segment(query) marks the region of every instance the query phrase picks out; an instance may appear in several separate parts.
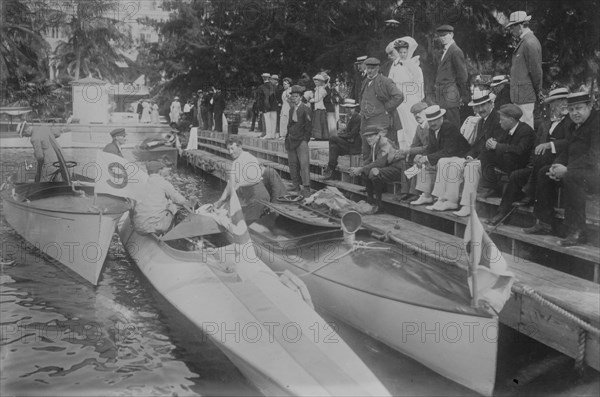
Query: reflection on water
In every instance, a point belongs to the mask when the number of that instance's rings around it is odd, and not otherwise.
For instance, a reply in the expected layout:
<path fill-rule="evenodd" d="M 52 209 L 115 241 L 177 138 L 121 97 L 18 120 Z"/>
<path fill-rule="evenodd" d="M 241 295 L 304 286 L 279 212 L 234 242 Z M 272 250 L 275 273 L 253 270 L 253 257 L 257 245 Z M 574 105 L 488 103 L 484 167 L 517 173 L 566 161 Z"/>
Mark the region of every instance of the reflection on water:
<path fill-rule="evenodd" d="M 108 395 L 165 396 L 198 395 L 255 395 L 259 392 L 245 379 L 227 358 L 157 294 L 126 255 L 119 241 L 115 235 L 98 287 L 94 287 L 75 276 L 64 267 L 40 257 L 34 248 L 17 235 L 2 217 L 1 226 L 1 258 L 3 262 L 0 275 L 0 395 L 42 395 L 103 396 Z M 335 323 L 340 334 L 383 382 L 393 395 L 443 395 L 462 396 L 474 393 L 434 373 L 421 365 L 334 319 L 326 318 Z M 580 382 L 576 390 L 576 380 L 565 381 L 552 374 L 521 388 L 507 387 L 516 371 L 513 364 L 527 365 L 533 358 L 517 354 L 525 348 L 512 340 L 501 344 L 497 395 L 544 395 L 555 394 L 570 395 L 574 389 L 578 395 L 586 393 L 598 395 L 598 382 Z M 173 183 L 187 195 L 193 194 L 208 201 L 215 201 L 223 187 L 221 183 L 186 172 L 173 176 Z M 22 162 L 31 152 L 3 150 L 1 159 L 4 171 L 6 164 Z M 83 158 L 91 154 L 80 151 L 77 155 Z M 2 183 L 8 175 L 3 172 Z"/>

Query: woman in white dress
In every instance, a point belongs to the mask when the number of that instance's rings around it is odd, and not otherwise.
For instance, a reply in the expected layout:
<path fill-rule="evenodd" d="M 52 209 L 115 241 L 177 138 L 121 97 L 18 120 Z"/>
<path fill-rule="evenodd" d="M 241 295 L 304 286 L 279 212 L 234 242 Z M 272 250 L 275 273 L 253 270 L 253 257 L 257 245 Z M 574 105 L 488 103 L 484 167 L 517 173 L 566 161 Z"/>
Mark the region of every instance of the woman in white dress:
<path fill-rule="evenodd" d="M 402 129 L 397 131 L 399 147 L 402 151 L 409 148 L 412 142 L 417 127 L 417 123 L 413 115 L 411 114 L 410 109 L 415 103 L 421 102 L 424 96 L 423 75 L 420 65 L 419 56 L 413 57 L 414 52 L 419 44 L 410 36 L 405 36 L 390 43 L 386 49 L 387 54 L 393 61 L 388 77 L 393 80 L 404 95 L 404 101 L 397 109 L 399 118 L 402 125 Z"/>
<path fill-rule="evenodd" d="M 280 139 L 284 139 L 287 135 L 287 127 L 289 119 L 290 104 L 291 86 L 292 80 L 287 77 L 283 79 L 282 104 L 280 115 Z"/>
<path fill-rule="evenodd" d="M 155 124 L 159 124 L 160 122 L 160 118 L 158 105 L 155 103 L 153 103 L 152 106 L 152 111 L 151 115 L 152 123 Z"/>
<path fill-rule="evenodd" d="M 144 123 L 150 123 L 151 121 L 151 105 L 146 101 L 145 100 L 142 104 L 143 109 L 142 111 L 141 122 Z"/>

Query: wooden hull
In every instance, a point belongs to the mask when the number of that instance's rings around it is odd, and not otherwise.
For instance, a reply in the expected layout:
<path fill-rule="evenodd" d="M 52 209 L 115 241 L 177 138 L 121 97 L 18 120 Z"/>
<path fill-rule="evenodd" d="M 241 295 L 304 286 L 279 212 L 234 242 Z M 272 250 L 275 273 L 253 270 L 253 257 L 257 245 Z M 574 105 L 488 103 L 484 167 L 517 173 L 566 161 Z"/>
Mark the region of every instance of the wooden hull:
<path fill-rule="evenodd" d="M 118 219 L 129 208 L 125 200 L 104 196 L 94 205 L 93 196 L 81 197 L 72 193 L 70 187 L 59 184 L 46 183 L 21 186 L 15 189 L 15 194 L 8 191 L 2 192 L 5 218 L 17 233 L 43 253 L 56 260 L 92 284 L 97 285 Z"/>
<path fill-rule="evenodd" d="M 366 233 L 357 235 L 357 239 L 376 248 L 389 246 L 390 250 L 364 249 L 349 252 L 350 246 L 344 244 L 340 232 L 323 232 L 312 238 L 305 237 L 291 238 L 302 235 L 302 227 L 291 225 L 272 215 L 250 226 L 251 235 L 256 244 L 262 248 L 258 253 L 275 272 L 288 270 L 301 277 L 306 284 L 315 304 L 332 315 L 420 362 L 442 375 L 484 395 L 491 395 L 494 387 L 496 367 L 498 319 L 475 311 L 468 305 L 468 292 L 458 289 L 451 274 L 444 274 L 402 251 L 367 237 Z"/>
<path fill-rule="evenodd" d="M 324 321 L 300 296 L 281 283 L 278 276 L 255 256 L 251 259 L 252 244 L 243 245 L 236 255 L 234 246 L 207 249 L 203 251 L 179 251 L 150 235 L 141 235 L 134 231 L 126 218 L 119 227 L 121 240 L 141 271 L 160 294 L 203 332 L 203 337 L 210 338 L 253 383 L 266 395 L 293 395 L 312 396 L 339 395 L 389 395 L 388 391 L 354 353 Z"/>

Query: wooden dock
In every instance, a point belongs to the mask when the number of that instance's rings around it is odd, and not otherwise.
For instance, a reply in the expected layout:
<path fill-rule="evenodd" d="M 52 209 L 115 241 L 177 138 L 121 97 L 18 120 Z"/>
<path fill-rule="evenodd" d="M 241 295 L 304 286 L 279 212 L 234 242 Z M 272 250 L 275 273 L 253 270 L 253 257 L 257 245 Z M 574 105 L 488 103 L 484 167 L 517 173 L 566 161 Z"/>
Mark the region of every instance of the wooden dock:
<path fill-rule="evenodd" d="M 600 251 L 597 238 L 599 222 L 593 217 L 587 221 L 590 231 L 594 238 L 595 244 L 572 248 L 562 248 L 556 244 L 557 237 L 524 235 L 516 225 L 503 225 L 497 228 L 491 236 L 501 250 L 518 280 L 513 287 L 513 295 L 500 314 L 500 322 L 593 368 L 600 371 L 600 343 L 597 331 L 600 326 L 600 288 L 599 281 Z M 450 214 L 432 211 L 398 202 L 393 199 L 393 186 L 389 186 L 390 192 L 383 195 L 387 214 L 364 216 L 365 226 L 400 243 L 413 255 L 418 255 L 441 266 L 455 266 L 466 271 L 466 256 L 463 248 L 462 237 L 468 218 L 460 218 Z M 186 160 L 191 166 L 225 180 L 231 162 L 225 144 L 227 135 L 219 132 L 199 131 L 198 136 L 198 149 L 185 152 Z M 242 137 L 245 149 L 256 156 L 264 164 L 280 171 L 283 176 L 288 175 L 287 158 L 282 141 L 260 139 L 252 137 Z M 357 197 L 364 196 L 363 188 L 343 170 L 359 165 L 358 157 L 346 156 L 341 159 L 342 181 L 327 181 L 326 185 L 331 185 Z M 315 188 L 326 186 L 321 179 L 321 172 L 327 161 L 327 152 L 321 148 L 311 148 L 311 179 Z M 478 212 L 481 217 L 489 216 L 499 201 L 491 199 L 478 202 Z M 520 210 L 523 216 L 518 216 L 518 221 L 526 221 L 528 210 Z M 553 304 L 565 310 L 556 311 Z"/>

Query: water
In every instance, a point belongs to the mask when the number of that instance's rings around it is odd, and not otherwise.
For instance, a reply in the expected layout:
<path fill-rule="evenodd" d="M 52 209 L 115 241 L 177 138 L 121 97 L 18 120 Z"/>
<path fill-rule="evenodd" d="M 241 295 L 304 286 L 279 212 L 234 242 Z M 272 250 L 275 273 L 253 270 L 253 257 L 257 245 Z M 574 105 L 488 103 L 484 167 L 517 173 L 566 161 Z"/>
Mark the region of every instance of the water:
<path fill-rule="evenodd" d="M 2 217 L 1 230 L 1 259 L 16 262 L 2 265 L 0 276 L 0 395 L 31 396 L 35 395 L 88 396 L 123 395 L 147 396 L 220 395 L 256 395 L 260 394 L 215 346 L 209 342 L 158 295 L 128 258 L 116 236 L 111 245 L 99 286 L 93 287 L 77 278 L 62 266 L 40 257 L 33 247 L 16 234 Z M 555 355 L 548 349 L 538 346 L 532 349 L 531 341 L 502 327 L 501 334 L 505 336 L 500 344 L 496 395 L 598 395 L 597 373 L 588 374 L 582 378 L 576 378 L 570 369 L 572 364 L 561 361 L 546 373 L 529 381 L 524 380 L 529 365 Z M 452 396 L 475 395 L 471 391 L 446 379 L 382 344 L 330 317 L 337 326 L 339 334 L 359 355 L 394 395 L 435 395 Z M 207 201 L 215 201 L 223 187 L 222 183 L 184 171 L 172 177 L 174 184 L 188 195 L 192 193 Z M 9 165 L 32 157 L 30 151 L 2 149 L 2 170 L 10 169 Z M 80 162 L 92 153 L 79 149 L 76 153 L 66 153 L 68 158 L 76 157 Z M 8 176 L 3 172 L 2 181 Z"/>

